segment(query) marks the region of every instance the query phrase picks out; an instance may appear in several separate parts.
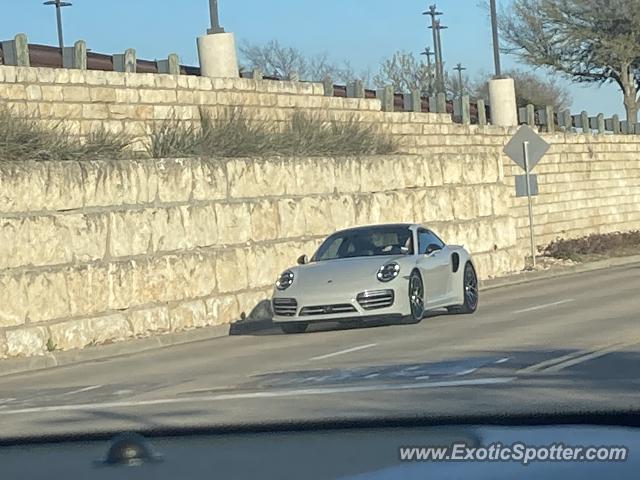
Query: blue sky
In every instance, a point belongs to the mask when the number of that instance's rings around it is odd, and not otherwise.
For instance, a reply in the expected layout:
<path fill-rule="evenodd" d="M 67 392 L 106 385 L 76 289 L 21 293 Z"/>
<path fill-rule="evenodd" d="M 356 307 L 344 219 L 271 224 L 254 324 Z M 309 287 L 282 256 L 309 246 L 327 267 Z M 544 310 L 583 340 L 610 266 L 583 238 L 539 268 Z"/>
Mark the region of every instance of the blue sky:
<path fill-rule="evenodd" d="M 262 43 L 276 38 L 283 44 L 295 46 L 307 54 L 327 53 L 337 61 L 348 60 L 358 72 L 369 67 L 374 71 L 381 60 L 399 50 L 419 52 L 430 42 L 431 31 L 426 29 L 426 17 L 419 14 L 435 1 L 444 15 L 441 20 L 449 28 L 443 32 L 444 56 L 449 68 L 461 61 L 473 78 L 481 71 L 488 72 L 493 70 L 489 19 L 479 0 L 240 0 L 219 0 L 222 26 L 236 34 L 238 42 Z M 100 53 L 116 53 L 130 47 L 137 49 L 139 58 L 151 59 L 164 57 L 171 52 L 178 53 L 183 63 L 197 65 L 195 37 L 208 29 L 208 0 L 71 0 L 75 6 L 64 9 L 65 38 L 67 45 L 78 39 L 86 40 L 89 48 Z M 0 39 L 7 39 L 19 32 L 25 32 L 32 43 L 57 44 L 54 7 L 45 7 L 40 0 L 3 0 L 2 15 L 0 19 Z M 591 113 L 623 114 L 622 102 L 618 87 L 612 85 L 583 87 L 571 84 L 570 88 L 574 101 L 573 111 L 587 110 Z M 505 68 L 517 66 L 511 57 L 502 57 Z M 504 6 L 510 0 L 498 0 Z"/>

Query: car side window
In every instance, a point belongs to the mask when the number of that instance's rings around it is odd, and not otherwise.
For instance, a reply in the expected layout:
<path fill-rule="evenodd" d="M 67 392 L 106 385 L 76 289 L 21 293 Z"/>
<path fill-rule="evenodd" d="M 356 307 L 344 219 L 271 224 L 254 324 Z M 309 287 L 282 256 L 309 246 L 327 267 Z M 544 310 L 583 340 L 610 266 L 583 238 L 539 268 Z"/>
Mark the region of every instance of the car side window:
<path fill-rule="evenodd" d="M 429 245 L 433 244 L 437 245 L 440 249 L 444 248 L 444 244 L 435 234 L 430 231 L 421 229 L 418 232 L 419 254 L 425 254 Z"/>

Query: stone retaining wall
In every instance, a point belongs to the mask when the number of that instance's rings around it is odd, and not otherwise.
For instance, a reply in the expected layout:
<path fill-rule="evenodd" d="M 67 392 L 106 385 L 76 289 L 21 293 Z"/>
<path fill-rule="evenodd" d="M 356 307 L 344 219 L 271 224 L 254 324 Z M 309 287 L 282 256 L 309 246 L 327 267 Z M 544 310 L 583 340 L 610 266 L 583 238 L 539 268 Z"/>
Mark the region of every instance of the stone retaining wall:
<path fill-rule="evenodd" d="M 244 160 L 222 160 L 210 159 L 1 163 L 0 168 L 0 356 L 41 355 L 47 348 L 68 349 L 157 333 L 228 323 L 249 315 L 269 297 L 276 274 L 293 264 L 301 253 L 311 254 L 325 235 L 341 227 L 382 222 L 416 221 L 429 223 L 450 243 L 464 243 L 475 255 L 482 278 L 520 269 L 523 263 L 517 253 L 515 222 L 509 212 L 509 190 L 503 181 L 500 157 L 492 154 L 480 159 L 467 156 L 404 156 L 384 157 Z"/>

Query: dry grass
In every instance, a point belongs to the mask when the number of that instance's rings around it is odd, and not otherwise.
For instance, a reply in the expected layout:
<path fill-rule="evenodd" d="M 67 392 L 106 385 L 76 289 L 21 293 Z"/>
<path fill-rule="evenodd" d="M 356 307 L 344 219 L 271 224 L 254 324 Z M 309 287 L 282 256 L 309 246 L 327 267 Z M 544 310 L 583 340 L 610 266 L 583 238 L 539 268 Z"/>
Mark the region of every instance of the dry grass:
<path fill-rule="evenodd" d="M 548 245 L 544 250 L 543 255 L 560 259 L 570 260 L 581 262 L 611 257 L 640 254 L 640 231 L 632 231 L 628 232 L 618 232 L 606 234 L 596 234 L 581 238 L 569 240 L 557 240 Z"/>
<path fill-rule="evenodd" d="M 0 160 L 66 160 L 108 158 L 118 158 L 124 155 L 130 143 L 130 139 L 124 135 L 111 134 L 103 130 L 96 131 L 83 140 L 72 134 L 60 124 L 55 128 L 46 128 L 35 120 L 19 117 L 9 109 L 0 105 Z"/>
<path fill-rule="evenodd" d="M 228 111 L 220 118 L 212 119 L 205 111 L 201 111 L 201 125 L 194 127 L 172 119 L 162 122 L 151 135 L 149 154 L 153 157 L 213 156 L 226 157 L 285 156 L 303 155 L 308 156 L 341 156 L 371 154 L 387 154 L 395 151 L 395 145 L 391 137 L 381 133 L 373 126 L 359 123 L 354 119 L 344 122 L 326 122 L 315 116 L 300 112 L 294 114 L 291 121 L 282 130 L 265 122 L 250 121 L 239 108 Z"/>

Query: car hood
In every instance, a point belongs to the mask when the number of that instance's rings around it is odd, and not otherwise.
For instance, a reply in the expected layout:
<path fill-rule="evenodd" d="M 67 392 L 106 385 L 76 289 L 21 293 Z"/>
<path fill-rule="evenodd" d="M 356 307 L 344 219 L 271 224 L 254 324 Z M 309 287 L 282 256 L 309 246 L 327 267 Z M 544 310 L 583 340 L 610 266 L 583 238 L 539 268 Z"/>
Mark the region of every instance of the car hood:
<path fill-rule="evenodd" d="M 316 289 L 326 286 L 331 288 L 357 286 L 364 285 L 369 286 L 377 284 L 376 275 L 379 268 L 388 263 L 395 261 L 403 267 L 408 257 L 404 255 L 398 256 L 361 257 L 315 262 L 298 267 L 294 272 L 296 276 L 295 284 L 297 288 L 311 288 Z M 401 274 L 409 274 L 402 269 Z"/>

